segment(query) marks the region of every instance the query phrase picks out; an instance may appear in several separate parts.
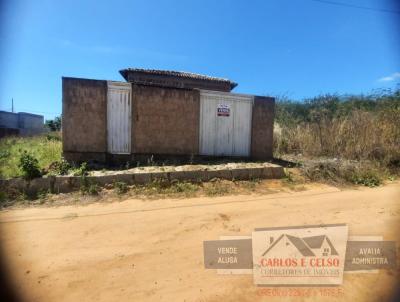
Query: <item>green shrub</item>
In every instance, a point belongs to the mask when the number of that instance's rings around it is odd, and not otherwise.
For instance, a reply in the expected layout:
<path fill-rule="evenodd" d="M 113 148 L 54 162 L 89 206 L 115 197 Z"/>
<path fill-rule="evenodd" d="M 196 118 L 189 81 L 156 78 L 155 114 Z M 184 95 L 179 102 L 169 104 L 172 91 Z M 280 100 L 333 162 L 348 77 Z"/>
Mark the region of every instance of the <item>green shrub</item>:
<path fill-rule="evenodd" d="M 380 176 L 374 171 L 365 171 L 367 172 L 357 173 L 352 176 L 351 181 L 352 182 L 357 185 L 362 185 L 370 187 L 376 187 L 382 184 L 382 180 Z"/>
<path fill-rule="evenodd" d="M 286 168 L 284 170 L 285 176 L 286 177 L 284 177 L 286 181 L 290 182 L 294 182 L 293 173 L 291 172 Z"/>
<path fill-rule="evenodd" d="M 116 193 L 120 195 L 126 193 L 128 191 L 128 187 L 126 183 L 124 182 L 114 182 L 114 189 L 116 192 Z"/>
<path fill-rule="evenodd" d="M 195 192 L 199 189 L 198 185 L 194 184 L 190 182 L 176 182 L 171 188 L 173 192 L 180 193 L 190 194 Z"/>
<path fill-rule="evenodd" d="M 49 192 L 48 190 L 42 189 L 43 190 L 39 190 L 36 195 L 37 195 L 37 198 L 42 200 L 46 198 Z"/>
<path fill-rule="evenodd" d="M 100 191 L 101 190 L 99 186 L 97 184 L 93 183 L 84 175 L 82 175 L 80 181 L 81 182 L 80 186 L 80 190 L 82 194 L 97 195 Z"/>
<path fill-rule="evenodd" d="M 52 120 L 47 120 L 45 121 L 45 125 L 49 130 L 54 132 L 55 131 L 60 131 L 61 129 L 62 120 L 61 116 L 57 116 L 59 117 L 56 117 Z"/>
<path fill-rule="evenodd" d="M 154 179 L 151 183 L 150 182 L 147 186 L 152 190 L 156 192 L 160 193 L 167 188 L 168 188 L 172 185 L 171 184 L 167 179 L 160 178 L 156 178 L 158 179 Z"/>
<path fill-rule="evenodd" d="M 7 178 L 24 176 L 20 168 L 18 167 L 20 160 L 21 153 L 25 150 L 38 160 L 39 169 L 45 169 L 51 165 L 51 163 L 61 160 L 62 146 L 61 141 L 48 140 L 44 134 L 39 136 L 27 137 L 8 137 L 0 139 L 0 178 Z"/>
<path fill-rule="evenodd" d="M 11 155 L 10 151 L 6 150 L 1 150 L 0 153 L 0 160 L 6 159 Z"/>
<path fill-rule="evenodd" d="M 89 181 L 86 176 L 85 177 L 84 175 L 80 177 L 80 190 L 83 194 L 87 192 L 88 189 L 90 184 Z"/>
<path fill-rule="evenodd" d="M 46 137 L 47 140 L 50 141 L 61 141 L 61 139 L 60 135 L 56 132 L 56 133 L 47 134 Z"/>
<path fill-rule="evenodd" d="M 98 195 L 98 194 L 100 191 L 100 187 L 96 184 L 90 184 L 87 190 L 87 193 L 91 195 Z"/>
<path fill-rule="evenodd" d="M 59 163 L 58 170 L 58 171 L 60 175 L 64 175 L 68 174 L 68 172 L 71 167 L 69 163 L 63 158 L 57 163 Z"/>
<path fill-rule="evenodd" d="M 76 176 L 80 176 L 80 189 L 81 193 L 86 194 L 92 195 L 96 195 L 101 191 L 100 187 L 96 184 L 90 181 L 87 177 L 88 173 L 88 169 L 87 164 L 86 162 L 83 162 L 78 169 L 75 170 L 74 175 Z"/>
<path fill-rule="evenodd" d="M 74 175 L 75 176 L 87 176 L 88 174 L 88 170 L 87 163 L 85 162 L 83 162 L 78 169 L 75 170 Z"/>
<path fill-rule="evenodd" d="M 49 172 L 53 172 L 55 174 L 60 175 L 64 175 L 68 174 L 68 173 L 71 168 L 70 164 L 63 158 L 61 158 L 61 160 L 53 162 L 51 165 L 50 163 Z"/>
<path fill-rule="evenodd" d="M 36 178 L 41 176 L 41 172 L 39 168 L 38 160 L 27 152 L 28 151 L 24 151 L 20 156 L 19 162 L 18 166 L 22 172 L 24 178 L 29 179 L 31 179 Z"/>
<path fill-rule="evenodd" d="M 2 204 L 7 201 L 8 197 L 8 194 L 6 192 L 2 191 L 0 191 L 0 204 Z"/>

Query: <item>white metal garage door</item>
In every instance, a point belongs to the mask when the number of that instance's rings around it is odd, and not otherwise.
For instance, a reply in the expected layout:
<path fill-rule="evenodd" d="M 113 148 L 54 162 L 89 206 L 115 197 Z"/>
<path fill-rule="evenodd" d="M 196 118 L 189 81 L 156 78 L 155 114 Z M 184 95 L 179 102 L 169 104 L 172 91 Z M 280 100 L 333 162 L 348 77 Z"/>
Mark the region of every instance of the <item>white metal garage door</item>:
<path fill-rule="evenodd" d="M 131 84 L 119 82 L 108 82 L 107 105 L 107 130 L 108 152 L 114 154 L 129 154 L 131 151 Z"/>
<path fill-rule="evenodd" d="M 251 132 L 251 120 L 252 114 L 253 96 L 238 94 L 201 90 L 200 93 L 200 155 L 228 156 L 250 156 Z"/>

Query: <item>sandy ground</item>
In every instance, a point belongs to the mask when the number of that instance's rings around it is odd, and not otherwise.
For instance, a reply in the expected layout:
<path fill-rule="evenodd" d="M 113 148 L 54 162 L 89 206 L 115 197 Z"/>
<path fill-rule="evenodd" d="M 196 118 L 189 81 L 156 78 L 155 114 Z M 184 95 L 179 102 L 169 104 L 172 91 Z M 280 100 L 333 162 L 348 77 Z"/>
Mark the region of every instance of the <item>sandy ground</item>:
<path fill-rule="evenodd" d="M 400 240 L 400 183 L 396 182 L 379 188 L 362 188 L 341 190 L 334 187 L 321 186 L 304 192 L 280 193 L 265 195 L 226 196 L 217 198 L 169 199 L 145 201 L 132 199 L 120 202 L 75 206 L 47 207 L 8 210 L 0 212 L 1 240 L 8 265 L 17 290 L 28 301 L 256 301 L 389 301 L 392 290 L 399 287 L 399 270 L 380 272 L 376 274 L 345 274 L 340 296 L 323 297 L 266 297 L 253 283 L 251 275 L 230 276 L 217 274 L 215 270 L 205 270 L 203 264 L 203 241 L 217 239 L 222 235 L 249 235 L 254 228 L 261 227 L 345 223 L 349 224 L 349 235 L 382 235 L 385 240 Z"/>

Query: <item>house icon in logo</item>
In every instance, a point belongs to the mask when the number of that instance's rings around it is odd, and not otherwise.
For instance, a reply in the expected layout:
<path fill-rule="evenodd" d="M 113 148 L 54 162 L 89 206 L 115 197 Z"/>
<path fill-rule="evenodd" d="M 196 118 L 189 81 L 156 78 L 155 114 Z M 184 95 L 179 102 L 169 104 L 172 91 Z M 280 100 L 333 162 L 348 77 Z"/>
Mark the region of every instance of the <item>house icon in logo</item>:
<path fill-rule="evenodd" d="M 268 253 L 271 253 L 271 251 L 276 249 L 283 252 L 285 250 L 291 250 L 294 252 L 299 252 L 302 256 L 307 257 L 318 257 L 337 256 L 339 255 L 333 245 L 331 241 L 326 235 L 322 235 L 307 237 L 298 237 L 286 234 L 283 234 L 276 239 L 275 241 L 273 237 L 269 237 L 269 246 L 267 250 L 261 255 L 264 256 Z"/>

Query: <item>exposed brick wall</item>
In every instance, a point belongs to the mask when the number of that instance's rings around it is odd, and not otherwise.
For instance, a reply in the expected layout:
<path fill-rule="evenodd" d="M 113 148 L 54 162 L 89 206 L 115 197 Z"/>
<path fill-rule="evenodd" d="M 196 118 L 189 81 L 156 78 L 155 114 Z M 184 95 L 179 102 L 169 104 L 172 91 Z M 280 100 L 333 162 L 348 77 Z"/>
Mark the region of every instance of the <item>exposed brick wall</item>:
<path fill-rule="evenodd" d="M 68 155 L 73 152 L 106 152 L 107 148 L 106 130 L 107 90 L 107 81 L 72 78 L 63 78 L 62 80 L 62 89 L 63 93 L 62 100 L 62 124 L 63 152 Z"/>
<path fill-rule="evenodd" d="M 133 85 L 132 93 L 133 97 L 132 132 L 132 147 L 133 153 L 144 154 L 170 154 L 183 155 L 198 154 L 199 145 L 199 121 L 200 99 L 199 90 L 189 90 L 170 88 L 164 88 L 151 86 Z"/>
<path fill-rule="evenodd" d="M 198 155 L 199 145 L 200 96 L 198 90 L 182 89 L 137 85 L 133 84 L 132 89 L 132 153 L 137 154 L 172 155 Z M 83 160 L 95 159 L 100 160 L 106 160 L 107 144 L 107 81 L 70 78 L 63 78 L 62 82 L 63 88 L 63 149 L 64 155 L 74 161 L 79 161 L 82 157 L 82 153 L 87 155 Z M 275 105 L 275 99 L 266 97 L 255 97 L 252 118 L 251 156 L 256 159 L 266 159 L 272 157 L 273 140 L 273 128 Z"/>
<path fill-rule="evenodd" d="M 275 99 L 270 97 L 255 96 L 253 109 L 252 120 L 252 127 L 251 150 L 251 157 L 255 159 L 265 159 L 272 158 L 273 154 L 273 130 L 275 110 Z"/>

